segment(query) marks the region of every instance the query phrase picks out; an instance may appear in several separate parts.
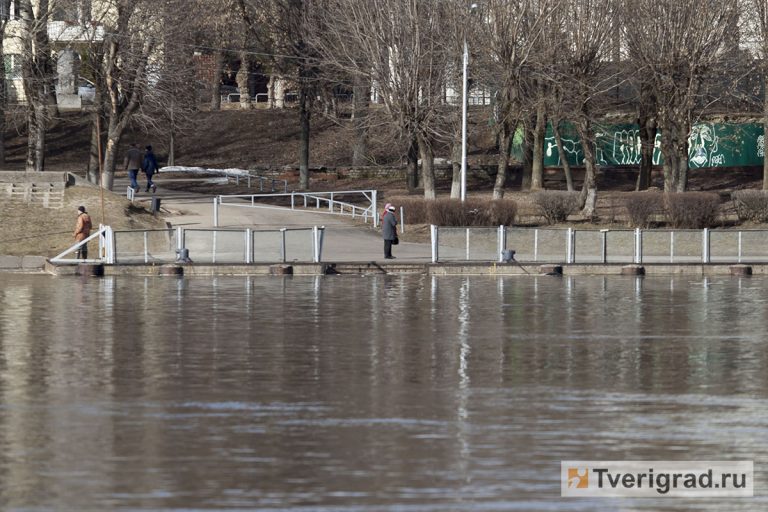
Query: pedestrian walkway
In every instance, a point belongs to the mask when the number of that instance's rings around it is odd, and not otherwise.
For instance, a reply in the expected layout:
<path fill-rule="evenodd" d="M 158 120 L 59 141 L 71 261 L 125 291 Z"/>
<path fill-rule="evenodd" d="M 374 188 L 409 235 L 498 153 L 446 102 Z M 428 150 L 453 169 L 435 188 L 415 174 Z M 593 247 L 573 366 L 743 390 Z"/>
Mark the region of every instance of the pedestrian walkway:
<path fill-rule="evenodd" d="M 256 208 L 222 207 L 218 211 L 220 228 L 263 229 L 296 228 L 301 227 L 326 226 L 323 249 L 323 260 L 331 262 L 391 261 L 383 258 L 383 242 L 380 231 L 359 221 L 355 221 L 347 217 L 276 208 Z M 136 195 L 135 202 L 148 202 L 153 197 L 161 198 L 161 208 L 169 212 L 165 219 L 173 225 L 187 228 L 208 229 L 213 228 L 213 199 L 217 194 L 205 195 L 164 189 L 162 175 L 156 182 L 157 190 L 155 194 L 141 192 Z M 431 246 L 427 244 L 402 242 L 393 248 L 393 253 L 397 259 L 393 262 L 408 263 L 414 262 L 423 263 L 431 261 Z M 127 190 L 129 182 L 127 178 L 117 178 L 115 182 L 114 191 Z"/>

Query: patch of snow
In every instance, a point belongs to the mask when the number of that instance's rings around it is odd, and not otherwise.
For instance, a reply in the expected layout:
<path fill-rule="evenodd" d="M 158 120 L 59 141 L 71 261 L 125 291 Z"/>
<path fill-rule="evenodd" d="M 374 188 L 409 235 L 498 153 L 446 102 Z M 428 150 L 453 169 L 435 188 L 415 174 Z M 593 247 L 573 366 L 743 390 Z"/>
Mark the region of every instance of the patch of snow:
<path fill-rule="evenodd" d="M 161 167 L 158 172 L 175 172 L 219 174 L 226 176 L 247 176 L 251 174 L 251 171 L 242 169 L 231 168 L 227 169 L 214 169 L 198 167 L 174 166 Z"/>

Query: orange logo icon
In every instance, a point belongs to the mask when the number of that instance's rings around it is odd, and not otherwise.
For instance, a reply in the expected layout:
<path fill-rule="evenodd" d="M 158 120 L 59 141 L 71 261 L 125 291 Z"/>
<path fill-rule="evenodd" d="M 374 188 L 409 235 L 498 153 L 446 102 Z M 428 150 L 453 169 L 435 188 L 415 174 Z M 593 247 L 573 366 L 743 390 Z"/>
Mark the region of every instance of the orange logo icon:
<path fill-rule="evenodd" d="M 568 468 L 568 473 L 567 477 L 568 481 L 568 488 L 584 489 L 588 488 L 589 484 L 588 473 L 588 468 Z"/>

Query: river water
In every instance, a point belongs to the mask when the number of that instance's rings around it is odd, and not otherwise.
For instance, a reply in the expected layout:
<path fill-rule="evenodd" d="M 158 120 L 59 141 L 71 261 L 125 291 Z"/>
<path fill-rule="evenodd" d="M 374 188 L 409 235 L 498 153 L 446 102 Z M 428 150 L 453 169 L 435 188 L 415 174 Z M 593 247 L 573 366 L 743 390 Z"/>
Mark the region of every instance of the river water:
<path fill-rule="evenodd" d="M 764 510 L 768 507 L 761 469 L 768 460 L 768 299 L 765 278 L 465 277 L 383 276 L 164 278 L 111 277 L 103 279 L 0 274 L 0 507 L 4 510 L 222 510 L 381 511 Z M 560 460 L 755 460 L 755 498 L 714 501 L 670 499 L 636 500 L 560 498 Z"/>

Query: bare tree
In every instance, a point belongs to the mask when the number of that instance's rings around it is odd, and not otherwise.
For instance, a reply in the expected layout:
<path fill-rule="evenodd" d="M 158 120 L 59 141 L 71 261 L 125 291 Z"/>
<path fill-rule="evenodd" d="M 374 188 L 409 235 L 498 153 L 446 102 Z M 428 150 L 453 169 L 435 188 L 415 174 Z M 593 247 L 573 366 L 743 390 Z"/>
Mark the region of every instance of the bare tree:
<path fill-rule="evenodd" d="M 4 137 L 6 126 L 6 110 L 8 102 L 8 85 L 6 81 L 6 72 L 11 70 L 5 70 L 5 30 L 8 22 L 12 16 L 12 5 L 11 0 L 0 0 L 0 60 L 4 63 L 3 72 L 0 76 L 0 165 L 5 164 L 5 137 Z"/>
<path fill-rule="evenodd" d="M 57 0 L 39 0 L 33 8 L 32 0 L 19 0 L 19 5 L 21 20 L 22 72 L 24 88 L 27 104 L 28 144 L 26 164 L 27 171 L 43 171 L 45 167 L 46 143 L 46 131 L 51 108 L 55 108 L 54 83 L 54 74 L 50 43 L 48 35 L 48 23 L 50 14 L 55 6 Z"/>
<path fill-rule="evenodd" d="M 495 91 L 495 126 L 499 151 L 496 180 L 492 196 L 497 199 L 503 197 L 511 146 L 515 131 L 523 118 L 528 94 L 524 89 L 524 81 L 532 66 L 533 56 L 538 47 L 537 43 L 544 33 L 549 17 L 560 4 L 560 0 L 523 0 L 512 2 L 505 0 L 488 0 L 480 5 L 479 22 L 484 25 L 475 31 L 474 46 L 486 49 L 482 56 L 480 80 Z"/>
<path fill-rule="evenodd" d="M 160 40 L 158 36 L 162 34 L 160 25 L 163 2 L 156 0 L 111 0 L 114 14 L 114 23 L 109 27 L 105 42 L 103 69 L 106 87 L 105 95 L 107 120 L 106 144 L 104 150 L 104 187 L 111 190 L 114 182 L 114 175 L 118 159 L 118 150 L 123 135 L 135 118 L 151 89 L 150 80 L 154 78 L 149 76 L 150 62 Z"/>
<path fill-rule="evenodd" d="M 763 79 L 763 121 L 764 129 L 763 148 L 768 137 L 768 3 L 764 0 L 744 0 L 743 13 L 745 19 L 743 25 L 746 29 L 753 50 L 759 64 Z M 768 157 L 764 156 L 763 169 L 763 189 L 768 191 Z"/>
<path fill-rule="evenodd" d="M 557 47 L 557 58 L 551 87 L 559 90 L 558 97 L 563 101 L 559 106 L 574 123 L 581 140 L 584 154 L 585 177 L 581 194 L 582 214 L 591 218 L 595 212 L 597 196 L 597 164 L 595 152 L 595 121 L 605 113 L 604 94 L 614 83 L 612 76 L 605 68 L 610 59 L 610 43 L 618 2 L 611 0 L 564 0 L 561 9 L 554 18 L 562 25 L 563 40 Z"/>
<path fill-rule="evenodd" d="M 237 0 L 242 17 L 251 34 L 257 42 L 264 56 L 268 58 L 273 70 L 282 76 L 291 77 L 298 86 L 298 106 L 300 130 L 299 164 L 300 188 L 305 190 L 309 188 L 309 169 L 311 118 L 313 103 L 316 95 L 317 75 L 316 60 L 311 47 L 307 42 L 311 29 L 309 25 L 312 13 L 317 6 L 309 0 Z"/>
<path fill-rule="evenodd" d="M 624 34 L 629 51 L 629 57 L 636 70 L 646 78 L 657 102 L 659 128 L 661 132 L 661 149 L 664 159 L 664 187 L 666 191 L 683 191 L 687 188 L 688 170 L 688 136 L 694 120 L 705 107 L 701 100 L 702 85 L 707 75 L 717 63 L 728 39 L 728 33 L 735 25 L 734 20 L 738 18 L 738 0 L 623 0 Z"/>
<path fill-rule="evenodd" d="M 322 58 L 323 64 L 345 74 L 374 84 L 386 112 L 394 127 L 400 131 L 406 141 L 415 141 L 421 161 L 425 198 L 432 199 L 436 197 L 433 164 L 436 145 L 450 139 L 450 130 L 446 129 L 444 92 L 452 62 L 450 51 L 442 39 L 443 25 L 450 18 L 453 4 L 436 0 L 328 0 L 316 13 L 320 31 L 312 43 Z M 409 150 L 409 161 L 414 153 Z"/>

